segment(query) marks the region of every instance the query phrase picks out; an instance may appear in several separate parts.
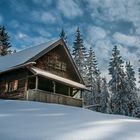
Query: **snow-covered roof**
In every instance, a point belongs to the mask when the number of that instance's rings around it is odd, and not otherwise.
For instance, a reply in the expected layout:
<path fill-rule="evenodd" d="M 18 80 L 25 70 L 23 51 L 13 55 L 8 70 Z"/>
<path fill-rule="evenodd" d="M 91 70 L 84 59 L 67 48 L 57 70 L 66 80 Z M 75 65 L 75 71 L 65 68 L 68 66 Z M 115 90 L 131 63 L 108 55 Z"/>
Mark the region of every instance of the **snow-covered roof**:
<path fill-rule="evenodd" d="M 30 69 L 35 75 L 39 75 L 47 78 L 50 79 L 60 82 L 73 87 L 80 89 L 84 89 L 88 90 L 85 85 L 79 83 L 65 78 L 58 76 L 49 72 L 43 70 L 35 67 L 31 67 Z"/>
<path fill-rule="evenodd" d="M 57 40 L 53 40 L 45 43 L 43 43 L 37 46 L 26 49 L 16 53 L 0 57 L 0 72 L 2 72 L 13 68 L 14 67 L 18 66 L 25 63 L 32 58 L 47 48 L 54 43 L 58 41 L 58 38 Z"/>

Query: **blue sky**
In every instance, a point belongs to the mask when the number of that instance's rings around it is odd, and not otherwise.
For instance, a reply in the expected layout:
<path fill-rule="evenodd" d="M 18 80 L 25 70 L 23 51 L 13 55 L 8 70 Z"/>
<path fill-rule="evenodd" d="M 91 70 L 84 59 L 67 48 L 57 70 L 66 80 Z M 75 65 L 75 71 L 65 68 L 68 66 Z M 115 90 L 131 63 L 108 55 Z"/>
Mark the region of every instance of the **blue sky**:
<path fill-rule="evenodd" d="M 112 49 L 114 44 L 117 44 L 120 50 L 124 60 L 130 60 L 133 65 L 135 69 L 136 75 L 138 75 L 138 59 L 140 59 L 140 0 L 0 0 L 0 25 L 5 25 L 9 34 L 11 38 L 12 46 L 18 50 L 38 44 L 58 37 L 62 27 L 63 27 L 67 34 L 68 38 L 68 45 L 72 47 L 72 43 L 74 40 L 74 34 L 77 27 L 79 25 L 84 41 L 84 45 L 89 48 L 91 45 L 93 46 L 98 60 L 99 66 L 105 76 L 108 72 L 107 69 Z"/>

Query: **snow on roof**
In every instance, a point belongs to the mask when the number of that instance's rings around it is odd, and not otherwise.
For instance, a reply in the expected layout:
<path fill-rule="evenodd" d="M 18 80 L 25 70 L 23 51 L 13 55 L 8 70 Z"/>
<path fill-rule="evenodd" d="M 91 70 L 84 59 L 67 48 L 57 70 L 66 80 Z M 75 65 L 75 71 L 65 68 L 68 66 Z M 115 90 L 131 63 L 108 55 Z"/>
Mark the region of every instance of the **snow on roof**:
<path fill-rule="evenodd" d="M 26 49 L 16 53 L 4 56 L 1 56 L 0 59 L 0 72 L 5 71 L 12 68 L 13 67 L 20 65 L 26 62 L 36 55 L 41 52 L 48 47 L 57 41 L 59 40 L 57 39 L 58 40 L 54 40 L 44 43 L 43 43 L 39 45 L 29 48 Z"/>
<path fill-rule="evenodd" d="M 65 84 L 68 85 L 69 85 L 76 88 L 80 89 L 84 89 L 88 90 L 85 85 L 79 83 L 65 78 L 58 76 L 49 72 L 43 70 L 35 67 L 31 67 L 30 69 L 35 75 L 39 75 L 47 78 L 52 79 Z"/>

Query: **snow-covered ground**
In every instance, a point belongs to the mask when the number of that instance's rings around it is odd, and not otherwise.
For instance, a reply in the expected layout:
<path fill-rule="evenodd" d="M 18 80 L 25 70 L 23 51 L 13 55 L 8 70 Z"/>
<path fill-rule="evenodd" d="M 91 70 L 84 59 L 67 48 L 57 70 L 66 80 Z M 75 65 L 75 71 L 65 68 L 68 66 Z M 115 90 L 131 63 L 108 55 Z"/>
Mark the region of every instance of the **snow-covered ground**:
<path fill-rule="evenodd" d="M 117 115 L 110 115 L 99 113 L 84 109 L 80 108 L 73 107 L 53 104 L 40 103 L 38 102 L 20 101 L 0 100 L 0 140 L 140 140 L 140 120 Z"/>

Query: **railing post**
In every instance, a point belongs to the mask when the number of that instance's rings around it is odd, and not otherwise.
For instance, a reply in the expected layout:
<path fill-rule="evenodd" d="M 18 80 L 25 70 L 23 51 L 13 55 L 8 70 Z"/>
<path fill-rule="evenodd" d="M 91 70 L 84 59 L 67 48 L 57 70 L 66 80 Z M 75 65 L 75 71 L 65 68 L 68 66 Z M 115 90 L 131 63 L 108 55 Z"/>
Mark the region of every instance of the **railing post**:
<path fill-rule="evenodd" d="M 82 107 L 84 107 L 84 102 L 83 93 L 81 89 L 81 95 L 82 103 Z"/>
<path fill-rule="evenodd" d="M 53 93 L 56 93 L 56 84 L 54 80 L 53 83 Z"/>
<path fill-rule="evenodd" d="M 36 83 L 35 88 L 37 91 L 38 87 L 38 76 L 36 76 Z"/>
<path fill-rule="evenodd" d="M 24 88 L 25 86 L 24 91 L 26 91 L 28 90 L 28 78 L 26 78 Z"/>
<path fill-rule="evenodd" d="M 70 96 L 70 86 L 68 89 L 68 96 Z"/>
<path fill-rule="evenodd" d="M 29 93 L 28 92 L 30 91 L 26 91 L 26 99 L 28 102 L 29 98 Z"/>

